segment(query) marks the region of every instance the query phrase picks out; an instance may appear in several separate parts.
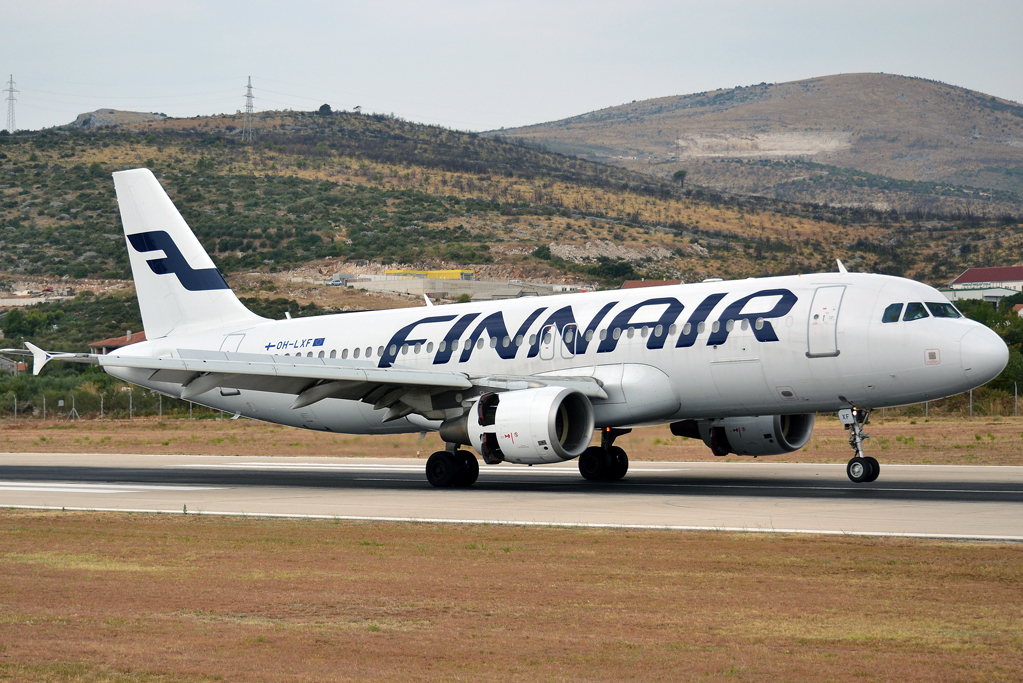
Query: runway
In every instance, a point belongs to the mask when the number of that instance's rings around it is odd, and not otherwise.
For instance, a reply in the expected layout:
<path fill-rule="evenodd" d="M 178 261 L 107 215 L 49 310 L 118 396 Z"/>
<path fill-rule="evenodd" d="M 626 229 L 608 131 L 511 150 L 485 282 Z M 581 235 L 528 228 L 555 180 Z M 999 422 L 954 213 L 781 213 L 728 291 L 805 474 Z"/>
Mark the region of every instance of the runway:
<path fill-rule="evenodd" d="M 574 461 L 553 466 L 482 466 L 478 483 L 470 489 L 433 489 L 424 478 L 425 459 L 290 458 L 67 454 L 0 454 L 0 507 L 296 517 L 463 523 L 522 524 L 905 536 L 1023 541 L 1023 467 L 941 466 L 904 466 L 882 463 L 881 477 L 873 484 L 854 484 L 847 479 L 844 465 L 775 463 L 759 460 L 743 463 L 633 462 L 624 481 L 597 484 L 583 480 Z"/>

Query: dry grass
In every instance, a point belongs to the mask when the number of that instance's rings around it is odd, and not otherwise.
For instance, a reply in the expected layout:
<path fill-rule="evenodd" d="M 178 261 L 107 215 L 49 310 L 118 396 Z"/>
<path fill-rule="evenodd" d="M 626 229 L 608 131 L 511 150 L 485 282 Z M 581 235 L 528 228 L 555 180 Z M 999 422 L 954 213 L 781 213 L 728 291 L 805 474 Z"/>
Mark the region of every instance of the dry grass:
<path fill-rule="evenodd" d="M 426 457 L 443 446 L 436 434 L 419 441 L 419 434 L 384 436 L 356 436 L 303 430 L 246 420 L 143 419 L 130 420 L 84 420 L 72 422 L 53 420 L 21 420 L 17 426 L 8 421 L 0 427 L 0 452 L 185 454 L 317 457 Z M 874 419 L 866 430 L 874 437 L 867 442 L 867 451 L 884 463 L 908 464 L 1023 465 L 1023 418 L 1004 417 L 967 419 L 949 418 L 912 418 Z M 637 429 L 615 442 L 624 448 L 632 460 L 684 461 L 749 461 L 734 455 L 716 459 L 702 441 L 672 436 L 666 426 Z M 779 462 L 845 462 L 852 456 L 845 429 L 833 418 L 818 418 L 814 433 L 804 450 L 768 459 Z"/>
<path fill-rule="evenodd" d="M 0 515 L 0 681 L 138 681 L 533 680 L 554 681 L 719 679 L 762 680 L 1018 680 L 1023 666 L 1023 546 L 884 539 L 803 537 L 343 523 L 6 511 Z"/>

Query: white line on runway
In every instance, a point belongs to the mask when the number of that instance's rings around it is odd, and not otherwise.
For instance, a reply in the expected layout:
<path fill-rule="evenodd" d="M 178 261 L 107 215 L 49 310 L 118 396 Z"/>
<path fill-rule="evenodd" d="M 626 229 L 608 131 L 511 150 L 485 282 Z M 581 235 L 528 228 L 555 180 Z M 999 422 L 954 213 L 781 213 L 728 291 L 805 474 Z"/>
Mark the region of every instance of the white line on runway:
<path fill-rule="evenodd" d="M 422 466 L 404 465 L 318 464 L 308 463 L 287 464 L 265 463 L 231 463 L 229 464 L 193 464 L 169 465 L 168 468 L 224 469 L 292 470 L 323 471 L 362 471 L 385 472 L 424 472 L 425 462 Z M 481 468 L 480 473 L 497 474 L 562 474 L 579 476 L 576 467 L 560 467 L 550 468 L 508 467 L 497 469 Z M 686 472 L 691 468 L 634 468 L 635 473 L 660 472 Z"/>
<path fill-rule="evenodd" d="M 403 523 L 510 526 L 562 528 L 592 528 L 743 533 L 764 533 L 874 537 L 897 537 L 974 541 L 1023 542 L 1023 536 L 1011 535 L 962 534 L 951 534 L 908 532 L 863 531 L 758 527 L 697 526 L 677 525 L 595 523 L 434 518 L 335 515 L 282 513 L 257 513 L 203 510 L 190 512 L 174 509 L 129 509 L 123 508 L 65 507 L 31 505 L 3 505 L 9 509 L 58 510 L 67 511 L 172 514 L 258 518 Z"/>
<path fill-rule="evenodd" d="M 0 481 L 0 491 L 31 492 L 103 493 L 147 492 L 154 491 L 196 491 L 217 490 L 224 487 L 176 485 L 158 485 L 114 483 L 92 484 L 82 483 L 48 482 Z"/>

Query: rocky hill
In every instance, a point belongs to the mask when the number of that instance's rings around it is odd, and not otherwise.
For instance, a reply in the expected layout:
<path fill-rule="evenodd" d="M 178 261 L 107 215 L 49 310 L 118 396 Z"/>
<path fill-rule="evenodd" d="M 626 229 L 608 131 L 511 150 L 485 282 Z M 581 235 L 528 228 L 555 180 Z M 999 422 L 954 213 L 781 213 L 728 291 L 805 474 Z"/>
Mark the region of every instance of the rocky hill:
<path fill-rule="evenodd" d="M 421 125 L 386 116 L 351 113 L 267 112 L 256 118 L 253 141 L 243 140 L 241 115 L 130 122 L 90 130 L 75 126 L 0 136 L 0 288 L 19 289 L 21 281 L 78 280 L 77 289 L 93 289 L 88 282 L 126 280 L 129 273 L 110 172 L 142 166 L 151 167 L 224 273 L 245 291 L 268 296 L 286 292 L 281 278 L 306 281 L 338 272 L 361 272 L 393 266 L 473 267 L 480 277 L 537 279 L 614 286 L 628 278 L 696 280 L 832 270 L 837 256 L 853 269 L 910 275 L 940 285 L 969 266 L 1016 263 L 1023 248 L 1023 227 L 1011 216 L 985 218 L 979 213 L 923 217 L 854 207 L 839 208 L 723 194 L 698 187 L 682 189 L 671 180 L 475 134 Z M 318 299 L 314 294 L 286 293 L 304 301 Z"/>
<path fill-rule="evenodd" d="M 903 210 L 979 213 L 1019 212 L 1023 204 L 1023 106 L 1012 101 L 937 82 L 886 74 L 845 74 L 777 84 L 765 84 L 634 102 L 544 124 L 499 131 L 499 135 L 538 142 L 560 151 L 665 177 L 681 170 L 687 171 L 686 182 L 728 191 L 761 194 L 790 200 L 872 205 Z"/>

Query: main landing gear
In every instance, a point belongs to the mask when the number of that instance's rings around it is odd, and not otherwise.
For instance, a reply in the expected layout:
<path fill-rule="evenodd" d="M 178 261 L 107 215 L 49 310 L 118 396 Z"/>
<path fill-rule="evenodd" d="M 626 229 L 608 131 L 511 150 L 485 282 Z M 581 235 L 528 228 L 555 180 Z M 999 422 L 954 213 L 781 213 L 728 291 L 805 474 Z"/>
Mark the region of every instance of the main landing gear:
<path fill-rule="evenodd" d="M 578 460 L 579 471 L 585 479 L 592 481 L 616 481 L 622 479 L 628 471 L 629 463 L 627 453 L 621 448 L 612 445 L 617 437 L 631 432 L 631 429 L 625 429 L 605 428 L 601 434 L 601 445 L 587 448 Z"/>
<path fill-rule="evenodd" d="M 426 464 L 426 472 L 428 481 L 435 487 L 452 487 L 467 488 L 475 483 L 479 474 L 479 462 L 471 452 L 453 449 L 432 453 Z"/>
<path fill-rule="evenodd" d="M 872 457 L 864 455 L 863 441 L 871 436 L 863 432 L 863 425 L 868 424 L 870 409 L 855 408 L 839 410 L 839 418 L 849 431 L 849 443 L 854 452 L 854 457 L 847 463 L 847 474 L 850 480 L 856 483 L 866 483 L 875 481 L 878 477 L 880 470 L 878 461 Z"/>

